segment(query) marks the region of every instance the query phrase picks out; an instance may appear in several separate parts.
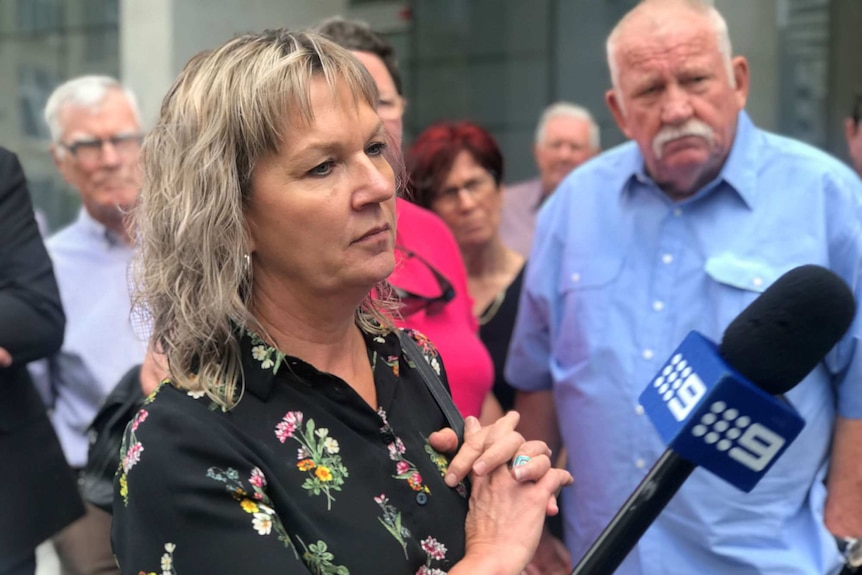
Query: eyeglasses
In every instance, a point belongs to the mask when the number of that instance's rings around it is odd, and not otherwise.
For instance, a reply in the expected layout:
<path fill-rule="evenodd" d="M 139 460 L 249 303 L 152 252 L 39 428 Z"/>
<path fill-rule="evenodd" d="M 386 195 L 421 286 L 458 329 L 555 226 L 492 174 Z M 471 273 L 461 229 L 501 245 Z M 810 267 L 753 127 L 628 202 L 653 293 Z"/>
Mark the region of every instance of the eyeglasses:
<path fill-rule="evenodd" d="M 110 144 L 118 154 L 128 154 L 139 150 L 143 139 L 143 135 L 138 133 L 132 133 L 113 136 L 105 139 L 99 139 L 97 138 L 76 140 L 69 144 L 61 143 L 60 145 L 67 150 L 81 162 L 90 163 L 98 161 L 102 156 L 105 144 Z"/>
<path fill-rule="evenodd" d="M 491 189 L 496 183 L 495 177 L 493 173 L 483 170 L 483 173 L 469 179 L 460 186 L 453 186 L 445 188 L 437 194 L 433 201 L 437 205 L 437 209 L 441 208 L 446 209 L 454 208 L 460 204 L 461 200 L 460 191 L 464 190 L 472 197 L 476 197 L 480 192 Z"/>
<path fill-rule="evenodd" d="M 393 285 L 393 289 L 401 301 L 400 314 L 405 318 L 411 316 L 420 311 L 425 310 L 427 314 L 435 314 L 441 312 L 443 307 L 455 297 L 455 291 L 449 280 L 426 260 L 414 252 L 401 246 L 396 246 L 395 251 L 402 253 L 401 263 L 405 266 L 410 259 L 414 260 L 426 268 L 436 280 L 439 290 L 439 294 L 432 297 L 412 293 L 402 288 Z"/>

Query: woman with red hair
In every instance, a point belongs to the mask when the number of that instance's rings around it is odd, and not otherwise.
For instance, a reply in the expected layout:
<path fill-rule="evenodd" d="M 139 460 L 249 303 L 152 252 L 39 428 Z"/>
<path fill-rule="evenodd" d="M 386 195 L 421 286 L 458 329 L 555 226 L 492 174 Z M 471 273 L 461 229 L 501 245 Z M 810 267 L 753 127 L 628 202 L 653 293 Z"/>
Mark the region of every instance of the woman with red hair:
<path fill-rule="evenodd" d="M 480 336 L 491 354 L 495 368 L 494 393 L 505 411 L 512 408 L 515 390 L 504 381 L 503 369 L 516 314 L 523 276 L 524 258 L 504 245 L 498 233 L 502 203 L 503 158 L 495 139 L 485 130 L 472 122 L 442 122 L 430 126 L 418 136 L 408 151 L 405 159 L 410 179 L 408 199 L 421 206 L 432 210 L 448 225 L 458 244 L 467 268 L 469 292 L 474 302 L 473 311 L 480 325 Z"/>

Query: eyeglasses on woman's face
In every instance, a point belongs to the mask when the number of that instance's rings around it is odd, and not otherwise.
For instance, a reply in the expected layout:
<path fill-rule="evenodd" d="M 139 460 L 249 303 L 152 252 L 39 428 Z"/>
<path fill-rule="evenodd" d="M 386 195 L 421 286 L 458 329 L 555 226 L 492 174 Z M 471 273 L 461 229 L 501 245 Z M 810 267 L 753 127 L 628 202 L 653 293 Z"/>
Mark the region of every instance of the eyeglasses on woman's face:
<path fill-rule="evenodd" d="M 435 196 L 433 202 L 435 211 L 445 211 L 457 209 L 461 205 L 462 199 L 462 191 L 466 193 L 471 199 L 476 200 L 482 193 L 496 190 L 496 183 L 494 175 L 486 170 L 482 169 L 478 170 L 463 182 L 458 185 L 444 186 Z"/>
<path fill-rule="evenodd" d="M 401 246 L 395 246 L 396 254 L 400 253 L 400 261 L 408 265 L 410 261 L 414 261 L 428 270 L 437 282 L 438 289 L 437 294 L 431 296 L 416 294 L 397 286 L 393 285 L 393 289 L 400 299 L 402 304 L 400 311 L 402 317 L 407 318 L 421 311 L 431 314 L 440 313 L 447 303 L 455 298 L 455 291 L 450 281 L 424 258 L 412 251 Z"/>

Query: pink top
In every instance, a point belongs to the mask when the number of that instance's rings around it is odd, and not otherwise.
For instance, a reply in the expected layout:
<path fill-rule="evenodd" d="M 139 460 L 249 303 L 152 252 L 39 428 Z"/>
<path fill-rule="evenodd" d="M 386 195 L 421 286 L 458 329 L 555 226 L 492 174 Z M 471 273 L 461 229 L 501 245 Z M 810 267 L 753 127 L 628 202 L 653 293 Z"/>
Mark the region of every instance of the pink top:
<path fill-rule="evenodd" d="M 408 327 L 419 331 L 427 336 L 437 348 L 443 361 L 455 404 L 464 416 L 479 416 L 483 402 L 493 383 L 493 366 L 490 356 L 478 336 L 478 324 L 472 313 L 472 301 L 468 293 L 466 271 L 457 245 L 447 226 L 434 214 L 399 197 L 397 203 L 398 222 L 396 243 L 424 259 L 451 283 L 456 296 L 444 305 L 418 311 L 398 323 L 400 327 Z M 399 261 L 389 279 L 391 284 L 415 294 L 432 297 L 440 293 L 440 286 L 433 274 L 426 266 L 412 261 L 403 264 Z"/>

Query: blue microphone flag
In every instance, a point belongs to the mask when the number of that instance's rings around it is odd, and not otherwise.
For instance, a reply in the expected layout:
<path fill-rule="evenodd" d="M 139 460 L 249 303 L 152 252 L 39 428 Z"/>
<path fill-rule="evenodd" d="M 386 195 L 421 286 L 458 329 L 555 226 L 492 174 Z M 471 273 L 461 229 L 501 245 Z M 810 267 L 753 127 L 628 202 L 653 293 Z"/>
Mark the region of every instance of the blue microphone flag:
<path fill-rule="evenodd" d="M 789 404 L 767 393 L 741 375 L 721 357 L 718 346 L 699 333 L 692 330 L 640 395 L 640 401 L 662 438 L 669 448 L 695 465 L 705 468 L 743 491 L 750 492 L 802 430 L 805 421 Z"/>

